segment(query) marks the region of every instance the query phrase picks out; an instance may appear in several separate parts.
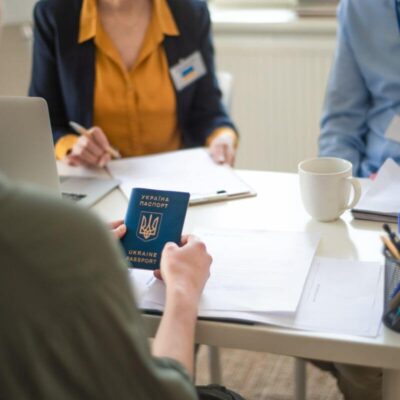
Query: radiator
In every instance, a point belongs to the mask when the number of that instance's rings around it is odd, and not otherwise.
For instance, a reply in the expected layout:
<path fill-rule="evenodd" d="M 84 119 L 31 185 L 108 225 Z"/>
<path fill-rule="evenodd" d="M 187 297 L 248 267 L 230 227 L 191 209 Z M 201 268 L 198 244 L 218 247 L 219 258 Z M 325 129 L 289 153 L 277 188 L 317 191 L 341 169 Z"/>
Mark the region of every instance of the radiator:
<path fill-rule="evenodd" d="M 319 131 L 319 123 L 326 85 L 332 59 L 335 43 L 334 35 L 329 38 L 319 39 L 314 36 L 302 37 L 291 36 L 257 37 L 256 38 L 237 35 L 232 36 L 215 33 L 215 38 L 218 69 L 232 73 L 234 82 L 231 114 L 240 132 L 241 137 L 236 167 L 248 169 L 295 172 L 299 161 L 317 155 L 317 142 Z"/>

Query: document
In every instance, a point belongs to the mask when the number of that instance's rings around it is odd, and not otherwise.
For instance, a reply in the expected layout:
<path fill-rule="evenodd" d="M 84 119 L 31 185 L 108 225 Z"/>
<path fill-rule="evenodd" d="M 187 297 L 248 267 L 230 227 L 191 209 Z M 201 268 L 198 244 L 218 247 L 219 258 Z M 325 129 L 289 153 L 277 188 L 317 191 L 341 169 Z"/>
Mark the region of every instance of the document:
<path fill-rule="evenodd" d="M 95 178 L 104 179 L 111 178 L 107 171 L 103 168 L 89 168 L 81 166 L 70 166 L 65 162 L 61 161 L 57 161 L 57 171 L 60 176 L 70 176 L 88 178 Z"/>
<path fill-rule="evenodd" d="M 377 263 L 353 261 L 315 257 L 297 311 L 293 313 L 259 312 L 215 310 L 208 310 L 200 309 L 199 316 L 207 318 L 224 320 L 247 321 L 290 328 L 338 334 L 344 334 L 368 337 L 377 337 L 381 324 L 381 319 L 383 312 L 384 284 L 384 269 L 382 263 Z M 136 288 L 136 294 L 139 308 L 150 310 L 163 310 L 163 304 L 151 301 L 148 297 L 148 293 L 156 287 L 160 290 L 159 282 L 149 274 L 143 276 L 143 271 L 137 270 L 131 270 L 131 277 L 133 284 Z M 245 281 L 242 288 L 246 287 Z"/>
<path fill-rule="evenodd" d="M 211 276 L 206 285 L 199 307 L 200 311 L 220 310 L 231 311 L 284 312 L 294 313 L 296 311 L 319 240 L 319 236 L 313 234 L 293 232 L 243 231 L 214 231 L 200 230 L 195 232 L 206 244 L 208 251 L 212 256 Z M 165 287 L 163 282 L 155 281 L 146 293 L 146 300 L 152 303 L 163 305 L 165 301 Z"/>
<path fill-rule="evenodd" d="M 137 187 L 161 190 L 190 192 L 190 204 L 232 199 L 241 197 L 254 196 L 255 192 L 244 182 L 238 177 L 232 168 L 226 165 L 216 165 L 205 148 L 196 148 L 196 149 L 182 150 L 154 155 L 114 160 L 108 164 L 108 170 L 114 178 L 121 181 L 121 188 L 125 195 L 129 198 L 132 188 Z"/>
<path fill-rule="evenodd" d="M 336 333 L 354 334 L 364 336 L 377 336 L 383 313 L 383 296 L 384 268 L 381 263 L 350 261 L 322 258 L 317 258 L 311 273 L 294 322 L 294 327 L 303 329 L 320 330 Z"/>
<path fill-rule="evenodd" d="M 391 159 L 388 159 L 381 167 L 375 179 L 358 204 L 352 211 L 353 216 L 358 219 L 386 222 L 397 222 L 397 215 L 400 211 L 400 166 Z"/>

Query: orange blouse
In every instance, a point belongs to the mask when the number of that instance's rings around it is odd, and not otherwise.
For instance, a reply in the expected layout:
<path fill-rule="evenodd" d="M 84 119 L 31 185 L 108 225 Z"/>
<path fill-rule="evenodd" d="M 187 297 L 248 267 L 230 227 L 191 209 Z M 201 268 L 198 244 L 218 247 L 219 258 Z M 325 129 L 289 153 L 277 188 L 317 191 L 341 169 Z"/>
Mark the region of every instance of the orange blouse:
<path fill-rule="evenodd" d="M 164 35 L 177 36 L 179 32 L 166 0 L 153 0 L 152 16 L 140 51 L 134 66 L 129 71 L 124 65 L 118 51 L 109 37 L 102 27 L 98 14 L 96 0 L 83 0 L 80 24 L 79 44 L 93 38 L 95 42 L 96 52 L 94 106 L 94 125 L 102 128 L 111 144 L 124 156 L 135 156 L 175 150 L 181 148 L 181 137 L 178 128 L 176 97 L 172 81 L 170 77 L 167 59 L 163 46 Z M 76 135 L 69 134 L 63 137 L 57 142 L 55 150 L 58 159 L 62 159 L 78 140 Z M 231 129 L 221 128 L 212 133 L 212 138 Z M 236 137 L 232 130 L 232 136 Z"/>

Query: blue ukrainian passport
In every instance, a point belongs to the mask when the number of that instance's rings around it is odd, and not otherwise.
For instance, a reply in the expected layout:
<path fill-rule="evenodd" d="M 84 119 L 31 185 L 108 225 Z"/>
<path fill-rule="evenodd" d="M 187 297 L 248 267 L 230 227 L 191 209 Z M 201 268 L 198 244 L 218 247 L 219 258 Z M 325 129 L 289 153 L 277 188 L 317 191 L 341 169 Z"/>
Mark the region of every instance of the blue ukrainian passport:
<path fill-rule="evenodd" d="M 161 253 L 166 243 L 171 242 L 180 243 L 182 231 L 189 200 L 190 194 L 183 192 L 164 191 L 140 188 L 133 188 L 131 195 L 125 220 L 127 231 L 121 242 L 125 250 L 127 258 L 133 268 L 138 268 L 154 270 L 160 268 L 160 263 Z"/>

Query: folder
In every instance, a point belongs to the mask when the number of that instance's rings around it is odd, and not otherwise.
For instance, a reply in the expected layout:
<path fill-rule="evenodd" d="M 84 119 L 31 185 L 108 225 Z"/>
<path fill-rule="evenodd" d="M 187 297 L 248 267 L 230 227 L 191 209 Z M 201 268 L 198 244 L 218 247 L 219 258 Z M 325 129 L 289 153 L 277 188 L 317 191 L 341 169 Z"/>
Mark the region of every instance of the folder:
<path fill-rule="evenodd" d="M 129 198 L 131 191 L 133 187 L 144 187 L 157 190 L 166 190 L 190 192 L 190 205 L 229 200 L 246 197 L 255 196 L 256 192 L 237 175 L 233 168 L 227 165 L 218 165 L 213 161 L 205 148 L 192 149 L 163 153 L 155 155 L 143 156 L 111 161 L 108 165 L 108 170 L 114 178 L 120 180 L 123 193 Z"/>

